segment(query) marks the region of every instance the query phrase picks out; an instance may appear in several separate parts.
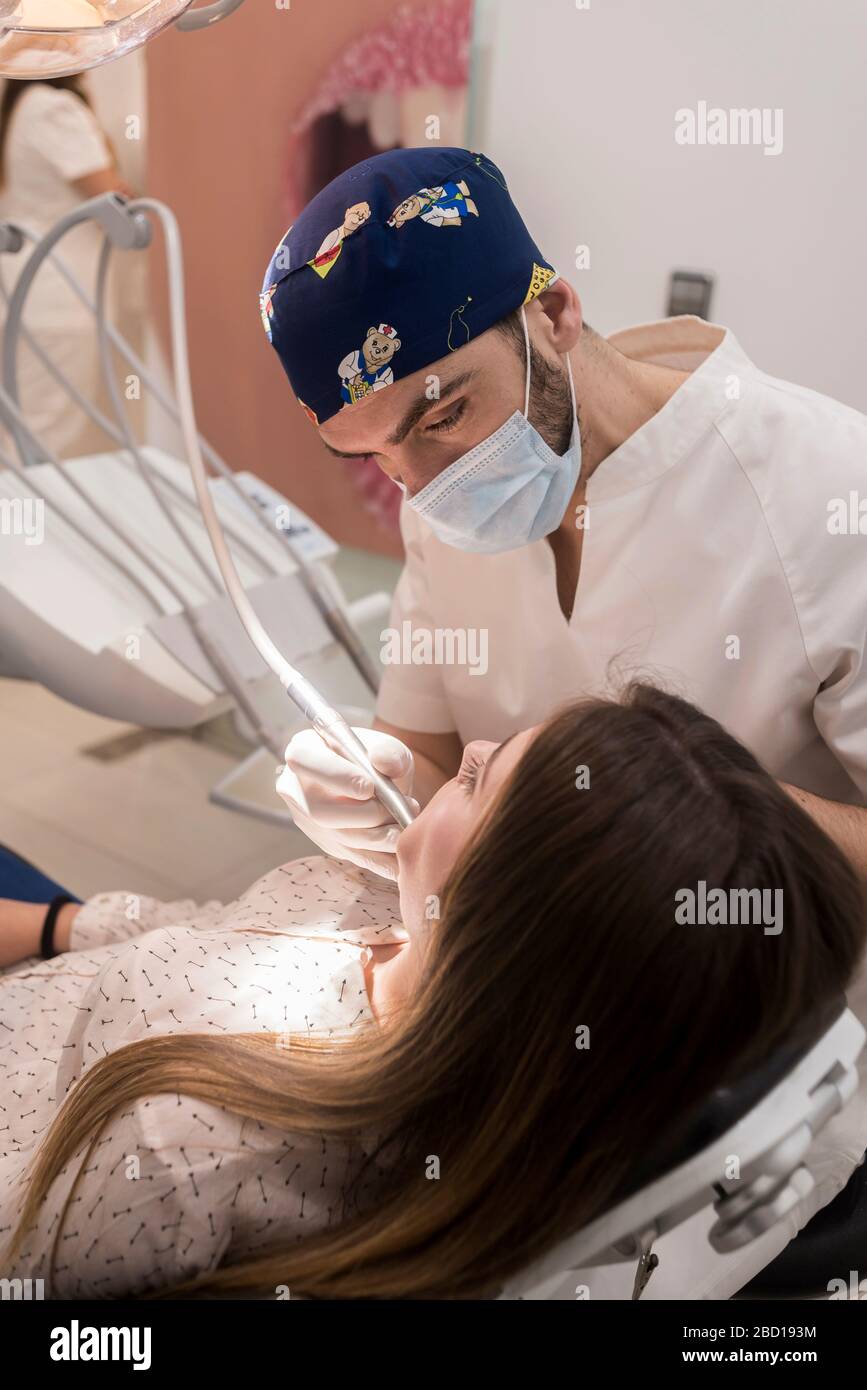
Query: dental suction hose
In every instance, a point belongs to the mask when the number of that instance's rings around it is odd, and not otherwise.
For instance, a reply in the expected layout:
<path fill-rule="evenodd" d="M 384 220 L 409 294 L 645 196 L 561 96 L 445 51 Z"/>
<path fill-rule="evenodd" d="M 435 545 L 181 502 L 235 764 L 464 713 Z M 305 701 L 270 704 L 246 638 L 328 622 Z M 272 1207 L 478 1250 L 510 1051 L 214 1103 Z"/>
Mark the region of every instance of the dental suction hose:
<path fill-rule="evenodd" d="M 284 659 L 262 624 L 242 584 L 229 549 L 215 508 L 201 451 L 193 404 L 187 345 L 182 252 L 178 224 L 168 207 L 153 199 L 138 199 L 128 205 L 130 215 L 150 210 L 160 221 L 165 235 L 169 288 L 172 352 L 179 420 L 196 495 L 225 587 L 247 633 L 268 668 L 275 673 L 289 696 L 329 748 L 359 767 L 371 781 L 376 798 L 402 829 L 407 827 L 416 816 L 398 787 L 373 766 L 366 748 L 340 713 L 331 707 L 311 683 Z"/>

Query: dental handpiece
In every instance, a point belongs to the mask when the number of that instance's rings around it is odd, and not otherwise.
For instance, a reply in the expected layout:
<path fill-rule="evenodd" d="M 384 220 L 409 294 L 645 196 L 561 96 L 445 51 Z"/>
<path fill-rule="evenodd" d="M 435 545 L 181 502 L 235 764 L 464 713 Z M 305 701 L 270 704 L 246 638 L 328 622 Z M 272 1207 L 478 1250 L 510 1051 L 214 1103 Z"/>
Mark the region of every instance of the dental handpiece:
<path fill-rule="evenodd" d="M 265 630 L 241 582 L 222 530 L 207 480 L 201 454 L 196 460 L 190 448 L 193 438 L 191 432 L 187 440 L 188 458 L 201 511 L 228 594 L 247 633 L 265 663 L 279 679 L 285 691 L 329 748 L 358 767 L 372 782 L 375 797 L 403 830 L 415 819 L 415 813 L 405 797 L 394 784 L 374 767 L 365 746 L 341 714 L 331 706 L 307 678 L 287 662 Z"/>
<path fill-rule="evenodd" d="M 405 797 L 394 784 L 374 767 L 364 744 L 340 713 L 330 706 L 313 686 L 297 671 L 293 682 L 284 686 L 286 692 L 329 748 L 334 752 L 345 757 L 361 769 L 373 783 L 375 797 L 403 830 L 415 819 L 415 814 Z"/>
<path fill-rule="evenodd" d="M 201 511 L 228 594 L 247 633 L 265 663 L 277 677 L 289 697 L 332 751 L 346 758 L 364 772 L 373 785 L 375 797 L 403 830 L 415 819 L 415 812 L 394 783 L 375 768 L 363 743 L 340 713 L 332 707 L 311 682 L 287 662 L 266 632 L 241 583 L 222 530 L 204 472 L 204 465 L 200 457 L 201 473 L 189 458 Z"/>

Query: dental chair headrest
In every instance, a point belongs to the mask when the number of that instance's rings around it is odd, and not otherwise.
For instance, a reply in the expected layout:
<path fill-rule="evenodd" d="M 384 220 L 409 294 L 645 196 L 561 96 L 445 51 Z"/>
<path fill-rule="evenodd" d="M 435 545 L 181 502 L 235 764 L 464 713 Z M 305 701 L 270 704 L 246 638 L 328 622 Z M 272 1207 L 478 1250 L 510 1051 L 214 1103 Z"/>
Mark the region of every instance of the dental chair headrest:
<path fill-rule="evenodd" d="M 784 1043 L 738 1080 L 717 1087 L 703 1102 L 689 1110 L 675 1130 L 644 1142 L 643 1153 L 603 1210 L 581 1229 L 570 1234 L 507 1281 L 499 1291 L 500 1299 L 560 1297 L 561 1288 L 571 1290 L 576 1270 L 623 1261 L 637 1262 L 636 1282 L 654 1242 L 710 1204 L 716 1218 L 705 1235 L 712 1248 L 722 1255 L 754 1241 L 787 1217 L 811 1191 L 815 1181 L 803 1161 L 816 1134 L 854 1095 L 858 1086 L 857 1058 L 865 1046 L 865 1031 L 840 994 L 814 1009 Z M 727 1172 L 730 1156 L 738 1156 L 738 1174 Z"/>
<path fill-rule="evenodd" d="M 809 1051 L 847 1007 L 845 998 L 841 993 L 812 1012 L 788 1040 L 768 1056 L 761 1065 L 733 1083 L 718 1087 L 705 1101 L 688 1113 L 679 1129 L 654 1144 L 630 1173 L 608 1205 L 612 1207 L 699 1153 L 728 1131 L 757 1105 L 793 1068 Z"/>

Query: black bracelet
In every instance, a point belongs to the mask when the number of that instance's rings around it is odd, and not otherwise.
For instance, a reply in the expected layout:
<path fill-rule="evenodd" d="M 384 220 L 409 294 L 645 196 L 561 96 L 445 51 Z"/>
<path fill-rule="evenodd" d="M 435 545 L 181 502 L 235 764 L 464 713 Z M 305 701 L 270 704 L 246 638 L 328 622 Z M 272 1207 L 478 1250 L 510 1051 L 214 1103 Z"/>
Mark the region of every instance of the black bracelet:
<path fill-rule="evenodd" d="M 49 959 L 55 957 L 58 953 L 54 946 L 54 933 L 57 917 L 62 907 L 67 904 L 76 902 L 76 899 L 66 894 L 61 893 L 54 898 L 49 905 L 42 929 L 40 944 L 40 954 L 43 959 Z"/>

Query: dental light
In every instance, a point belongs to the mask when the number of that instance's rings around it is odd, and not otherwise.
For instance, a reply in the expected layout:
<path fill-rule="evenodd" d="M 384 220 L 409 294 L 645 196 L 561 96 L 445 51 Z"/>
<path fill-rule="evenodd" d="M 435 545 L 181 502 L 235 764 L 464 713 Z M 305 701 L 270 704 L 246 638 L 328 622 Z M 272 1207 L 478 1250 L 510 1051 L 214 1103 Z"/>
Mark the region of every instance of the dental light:
<path fill-rule="evenodd" d="M 208 27 L 240 7 L 244 0 L 217 0 L 193 10 L 194 0 L 0 0 L 0 76 L 18 79 L 34 79 L 72 75 L 118 58 L 142 45 L 171 24 L 185 31 Z"/>
<path fill-rule="evenodd" d="M 103 364 L 109 361 L 104 297 L 108 250 L 112 247 L 129 250 L 146 248 L 152 237 L 152 217 L 160 223 L 164 233 L 168 274 L 170 317 L 176 417 L 181 430 L 195 494 L 225 588 L 247 634 L 268 669 L 276 675 L 286 693 L 327 744 L 362 770 L 371 782 L 376 797 L 402 829 L 414 819 L 412 808 L 394 784 L 375 769 L 363 744 L 340 713 L 334 709 L 305 676 L 287 661 L 264 628 L 240 578 L 211 494 L 203 452 L 216 464 L 213 451 L 203 449 L 194 414 L 187 347 L 183 264 L 180 235 L 175 217 L 165 205 L 149 198 L 127 202 L 113 193 L 89 200 L 60 220 L 36 245 L 23 268 L 9 301 L 2 347 L 3 384 L 0 388 L 0 412 L 18 446 L 25 467 L 48 453 L 29 430 L 17 403 L 17 343 L 25 331 L 22 321 L 28 292 L 40 267 L 71 228 L 91 220 L 104 232 L 105 240 L 99 275 L 98 318 Z M 223 661 L 193 612 L 188 614 L 197 638 L 214 666 L 222 670 L 231 689 L 236 687 Z M 127 427 L 122 438 L 140 466 L 142 460 Z M 100 502 L 83 494 L 93 511 L 100 516 Z M 20 235 L 8 224 L 4 233 L 21 241 Z M 65 470 L 68 486 L 80 491 L 72 476 Z M 113 396 L 116 414 L 119 396 Z M 128 536 L 125 543 L 135 550 Z"/>

